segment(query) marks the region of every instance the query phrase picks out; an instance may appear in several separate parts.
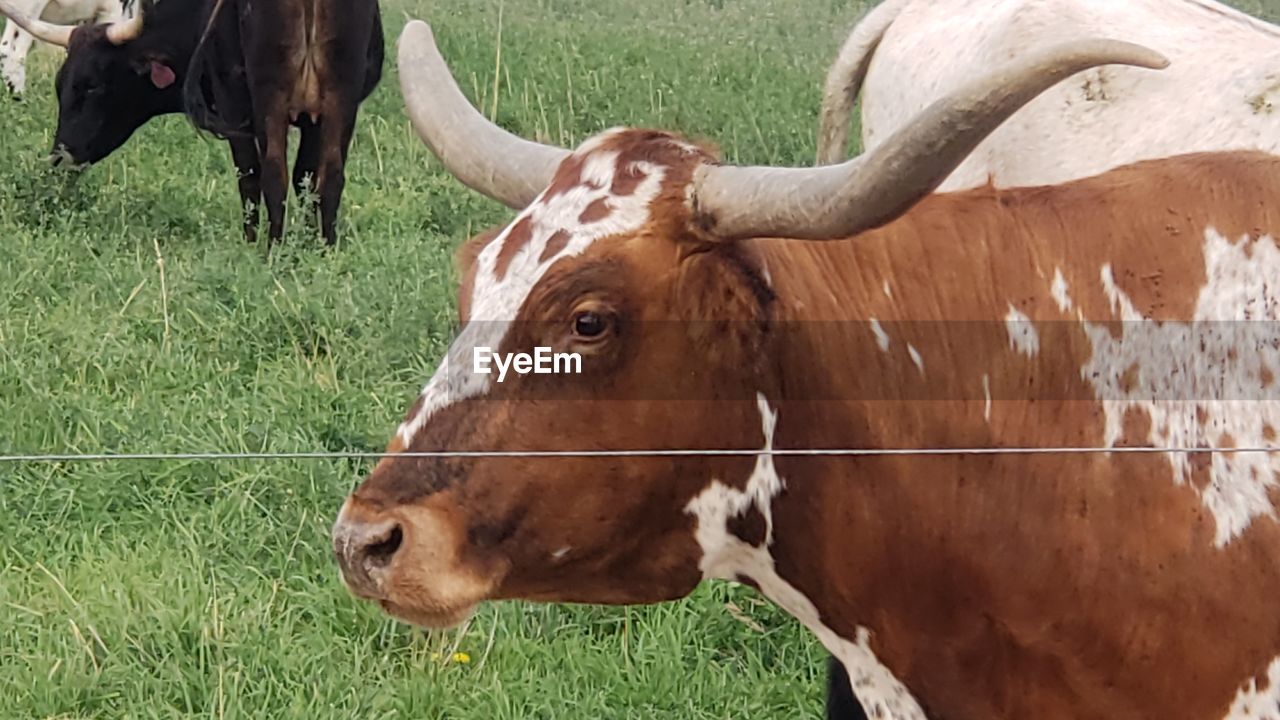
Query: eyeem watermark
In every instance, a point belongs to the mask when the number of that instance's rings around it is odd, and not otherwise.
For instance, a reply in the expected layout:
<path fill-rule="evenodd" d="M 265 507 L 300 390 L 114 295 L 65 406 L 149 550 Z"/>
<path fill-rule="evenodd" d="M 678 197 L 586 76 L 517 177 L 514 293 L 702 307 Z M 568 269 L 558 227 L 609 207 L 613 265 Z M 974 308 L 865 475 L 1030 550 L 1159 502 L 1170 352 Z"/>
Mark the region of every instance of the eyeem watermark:
<path fill-rule="evenodd" d="M 535 347 L 533 353 L 497 353 L 488 347 L 475 347 L 473 355 L 473 372 L 477 374 L 491 374 L 495 365 L 498 372 L 497 382 L 502 383 L 510 369 L 520 375 L 532 374 L 580 374 L 582 366 L 580 353 L 554 353 L 550 347 Z"/>

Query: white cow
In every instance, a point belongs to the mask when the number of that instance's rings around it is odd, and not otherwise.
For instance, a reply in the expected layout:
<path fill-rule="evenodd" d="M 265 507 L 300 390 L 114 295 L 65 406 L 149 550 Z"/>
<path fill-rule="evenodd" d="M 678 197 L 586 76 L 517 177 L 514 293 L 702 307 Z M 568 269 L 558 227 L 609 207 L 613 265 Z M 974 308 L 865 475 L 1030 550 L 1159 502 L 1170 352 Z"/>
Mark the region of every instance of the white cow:
<path fill-rule="evenodd" d="M 71 25 L 87 21 L 94 22 L 111 22 L 130 15 L 122 0 L 12 0 L 12 7 L 25 17 L 38 18 L 46 22 L 62 25 Z M 25 90 L 25 60 L 34 41 L 33 37 L 11 20 L 6 19 L 4 31 L 0 39 L 0 74 L 9 90 L 16 95 L 21 95 Z"/>
<path fill-rule="evenodd" d="M 862 91 L 862 137 L 864 149 L 875 147 L 948 90 L 1002 62 L 1036 48 L 1074 38 L 1103 36 L 1143 44 L 1171 58 L 1170 68 L 1158 74 L 1113 65 L 1081 73 L 1030 102 L 987 139 L 939 189 L 954 190 L 992 182 L 1003 187 L 1050 184 L 1091 175 L 1130 162 L 1198 151 L 1252 149 L 1280 154 L 1280 28 L 1210 0 L 888 0 L 869 12 L 853 31 L 829 72 L 819 130 L 818 163 L 828 164 L 845 159 L 849 122 L 857 92 Z"/>

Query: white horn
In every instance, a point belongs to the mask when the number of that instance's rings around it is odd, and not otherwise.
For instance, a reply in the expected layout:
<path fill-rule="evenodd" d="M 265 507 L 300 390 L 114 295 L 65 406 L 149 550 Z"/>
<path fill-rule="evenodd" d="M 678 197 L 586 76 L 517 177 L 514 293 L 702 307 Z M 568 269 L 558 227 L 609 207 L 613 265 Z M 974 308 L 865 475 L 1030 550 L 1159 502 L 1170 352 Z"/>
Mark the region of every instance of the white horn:
<path fill-rule="evenodd" d="M 784 237 L 803 239 L 841 239 L 890 222 L 939 186 L 993 130 L 1040 93 L 1073 74 L 1099 65 L 1120 64 L 1161 70 L 1169 61 L 1154 50 L 1126 42 L 1094 39 L 1061 44 L 1007 64 L 941 98 L 872 151 L 838 165 L 813 168 L 702 166 L 695 175 L 692 199 L 699 223 L 721 238 Z"/>
<path fill-rule="evenodd" d="M 47 43 L 66 48 L 69 44 L 71 35 L 76 27 L 72 25 L 61 25 L 46 22 L 37 18 L 29 18 L 20 12 L 11 4 L 11 0 L 0 0 L 0 13 L 12 20 L 15 24 L 35 38 Z"/>
<path fill-rule="evenodd" d="M 414 20 L 406 25 L 398 41 L 398 63 L 402 93 L 415 130 L 450 173 L 467 186 L 513 209 L 523 210 L 549 185 L 558 166 L 571 153 L 567 150 L 521 139 L 486 119 L 472 106 L 460 90 L 436 46 L 431 28 L 425 22 Z"/>
<path fill-rule="evenodd" d="M 152 4 L 151 0 L 139 0 L 136 12 L 132 18 L 117 21 L 108 26 L 106 33 L 108 40 L 114 45 L 120 46 L 137 39 L 144 29 L 144 18 Z"/>

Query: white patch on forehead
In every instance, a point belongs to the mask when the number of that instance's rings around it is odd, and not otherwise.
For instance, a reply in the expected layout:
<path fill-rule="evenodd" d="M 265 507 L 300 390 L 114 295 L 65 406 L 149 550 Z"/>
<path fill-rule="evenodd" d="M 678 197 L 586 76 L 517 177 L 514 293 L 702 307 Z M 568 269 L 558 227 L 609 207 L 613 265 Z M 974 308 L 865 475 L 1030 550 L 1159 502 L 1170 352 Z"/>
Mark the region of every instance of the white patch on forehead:
<path fill-rule="evenodd" d="M 1009 336 L 1010 348 L 1030 358 L 1039 353 L 1039 336 L 1029 317 L 1009 303 L 1009 310 L 1005 317 L 1006 328 Z"/>
<path fill-rule="evenodd" d="M 1068 293 L 1068 287 L 1064 277 L 1061 272 L 1060 268 L 1055 268 L 1054 276 L 1050 287 L 1051 295 L 1060 310 L 1065 313 L 1070 311 L 1073 305 L 1072 301 Z"/>
<path fill-rule="evenodd" d="M 1239 690 L 1226 715 L 1223 720 L 1277 720 L 1280 716 L 1280 656 L 1270 663 L 1267 673 L 1264 687 L 1258 688 L 1257 678 L 1250 678 Z"/>
<path fill-rule="evenodd" d="M 472 372 L 473 354 L 476 347 L 498 348 L 532 289 L 558 260 L 580 255 L 598 239 L 637 231 L 650 220 L 650 203 L 660 193 L 666 167 L 641 160 L 619 169 L 619 152 L 602 150 L 604 141 L 618 131 L 609 131 L 586 141 L 574 156 L 585 157 L 578 185 L 550 197 L 545 191 L 476 257 L 469 321 L 454 340 L 436 372 L 423 389 L 421 409 L 399 427 L 400 441 L 408 448 L 414 436 L 434 413 L 459 400 L 484 394 L 489 390 L 492 375 Z M 497 271 L 498 259 L 512 230 L 527 219 L 529 238 L 511 257 L 501 278 Z M 630 195 L 613 195 L 611 189 L 615 176 L 621 170 L 633 170 L 644 177 Z M 580 218 L 587 207 L 602 200 L 609 211 L 597 221 L 583 222 Z M 567 237 L 562 248 L 550 257 L 542 258 L 549 242 L 558 232 Z"/>
<path fill-rule="evenodd" d="M 762 420 L 763 448 L 743 489 L 733 488 L 716 479 L 686 506 L 685 511 L 698 519 L 695 537 L 703 553 L 699 566 L 705 578 L 734 579 L 742 575 L 755 582 L 763 594 L 792 615 L 815 634 L 827 649 L 841 661 L 849 675 L 854 692 L 870 717 L 886 720 L 926 720 L 925 715 L 906 687 L 876 657 L 870 648 L 868 631 L 860 626 L 853 641 L 841 637 L 825 625 L 812 601 L 778 574 L 770 550 L 773 543 L 772 501 L 786 489 L 786 483 L 778 474 L 771 454 L 777 418 L 763 394 L 757 394 L 757 401 Z M 729 531 L 729 522 L 753 507 L 765 518 L 766 538 L 759 547 L 748 544 Z"/>
<path fill-rule="evenodd" d="M 583 156 L 594 152 L 604 147 L 605 143 L 609 140 L 626 132 L 628 128 L 621 126 L 617 126 L 602 131 L 591 137 L 583 141 L 576 150 L 575 154 L 579 156 Z"/>
<path fill-rule="evenodd" d="M 875 337 L 877 345 L 882 352 L 887 352 L 890 344 L 890 338 L 876 318 L 870 318 L 869 323 L 872 331 Z"/>
<path fill-rule="evenodd" d="M 1276 433 L 1280 432 L 1280 401 L 1275 400 L 1280 373 L 1280 251 L 1271 237 L 1230 241 L 1209 227 L 1203 247 L 1206 281 L 1198 294 L 1192 322 L 1158 322 L 1145 319 L 1116 282 L 1110 265 L 1103 266 L 1099 276 L 1113 313 L 1124 323 L 1118 339 L 1107 326 L 1083 323 L 1094 353 L 1080 371 L 1104 407 L 1106 445 L 1115 446 L 1123 436 L 1125 412 L 1139 410 L 1151 419 L 1147 442 L 1154 447 L 1277 447 Z M 1257 516 L 1276 517 L 1269 493 L 1276 485 L 1280 466 L 1280 453 L 1216 453 L 1210 456 L 1205 487 L 1196 489 L 1216 523 L 1215 544 L 1221 548 L 1245 531 Z M 1175 484 L 1186 484 L 1192 477 L 1191 460 L 1187 453 L 1166 453 Z"/>
<path fill-rule="evenodd" d="M 924 370 L 924 366 L 921 354 L 919 352 L 913 345 L 909 344 L 907 347 L 909 356 L 920 372 L 923 376 Z"/>

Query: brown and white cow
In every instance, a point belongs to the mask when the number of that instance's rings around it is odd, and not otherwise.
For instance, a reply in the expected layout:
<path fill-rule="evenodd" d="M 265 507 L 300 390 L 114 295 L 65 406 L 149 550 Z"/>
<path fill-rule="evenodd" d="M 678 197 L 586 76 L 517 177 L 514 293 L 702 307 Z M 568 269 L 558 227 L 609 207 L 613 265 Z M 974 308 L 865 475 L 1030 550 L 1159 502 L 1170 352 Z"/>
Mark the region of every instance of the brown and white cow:
<path fill-rule="evenodd" d="M 802 621 L 847 668 L 870 716 L 901 718 L 1265 718 L 1280 712 L 1280 527 L 1274 515 L 1280 462 L 1274 454 L 1139 453 L 803 455 L 804 448 L 1275 447 L 1280 403 L 1264 399 L 1280 371 L 1274 324 L 1211 321 L 1275 320 L 1280 313 L 1280 159 L 1256 153 L 1196 155 L 1147 162 L 1060 186 L 928 194 L 1000 120 L 1059 79 L 1104 62 L 1159 67 L 1161 58 L 1131 45 L 1088 41 L 1041 52 L 955 91 L 869 155 L 822 169 L 729 168 L 695 145 L 664 132 L 614 129 L 569 152 L 520 140 L 484 120 L 461 96 L 424 23 L 412 22 L 400 40 L 401 84 L 417 131 L 460 181 L 521 211 L 513 223 L 464 250 L 463 328 L 372 474 L 346 500 L 333 529 L 334 548 L 347 586 L 399 618 L 430 627 L 457 623 L 488 599 L 642 604 L 680 598 L 707 577 L 751 584 Z M 541 346 L 582 353 L 582 374 L 509 376 L 502 384 L 472 371 L 475 347 L 511 352 Z M 612 455 L 595 451 L 740 449 L 742 453 Z M 529 455 L 541 451 L 588 451 L 556 457 Z"/>

